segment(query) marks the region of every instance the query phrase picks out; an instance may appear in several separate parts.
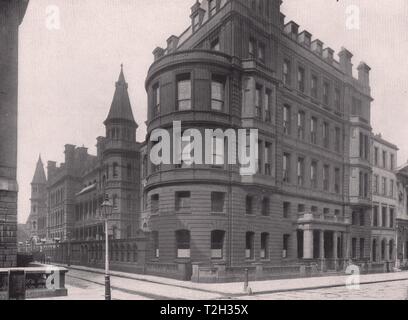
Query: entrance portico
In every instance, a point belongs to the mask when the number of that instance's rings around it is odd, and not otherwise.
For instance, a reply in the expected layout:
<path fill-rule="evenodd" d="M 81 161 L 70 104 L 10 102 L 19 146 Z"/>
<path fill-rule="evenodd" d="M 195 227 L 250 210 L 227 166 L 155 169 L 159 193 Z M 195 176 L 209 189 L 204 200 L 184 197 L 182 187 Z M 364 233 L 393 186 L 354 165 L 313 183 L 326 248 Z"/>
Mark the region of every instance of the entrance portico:
<path fill-rule="evenodd" d="M 298 240 L 298 258 L 305 260 L 314 260 L 318 261 L 322 270 L 336 270 L 340 268 L 338 261 L 348 259 L 349 254 L 347 249 L 349 241 L 348 242 L 349 234 L 345 226 L 316 224 L 305 224 L 300 226 L 297 232 Z"/>

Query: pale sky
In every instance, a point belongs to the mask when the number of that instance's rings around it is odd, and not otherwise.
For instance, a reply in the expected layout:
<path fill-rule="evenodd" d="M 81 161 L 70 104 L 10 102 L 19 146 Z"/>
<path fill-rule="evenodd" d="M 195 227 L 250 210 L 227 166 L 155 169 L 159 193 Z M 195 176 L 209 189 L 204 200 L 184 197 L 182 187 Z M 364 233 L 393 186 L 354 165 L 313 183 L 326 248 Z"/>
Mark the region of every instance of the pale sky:
<path fill-rule="evenodd" d="M 19 134 L 18 175 L 19 188 L 19 222 L 25 222 L 30 212 L 30 184 L 40 152 L 44 161 L 53 160 L 59 163 L 64 161 L 64 145 L 68 143 L 88 147 L 91 154 L 95 153 L 96 137 L 104 134 L 103 122 L 106 117 L 112 100 L 115 82 L 118 77 L 121 63 L 123 63 L 131 101 L 135 118 L 139 125 L 138 140 L 143 142 L 145 134 L 146 106 L 145 78 L 149 67 L 153 60 L 152 52 L 156 46 L 165 47 L 167 38 L 172 34 L 179 35 L 186 29 L 190 21 L 190 8 L 196 0 L 31 0 L 28 10 L 20 30 Z M 372 106 L 372 123 L 375 133 L 382 133 L 384 138 L 398 145 L 400 149 L 398 164 L 405 163 L 408 158 L 408 145 L 404 142 L 408 134 L 408 101 L 408 66 L 406 59 L 408 48 L 408 0 L 380 1 L 364 0 L 285 0 L 282 9 L 288 20 L 293 20 L 299 24 L 301 30 L 306 29 L 337 52 L 344 46 L 354 54 L 353 61 L 355 68 L 362 59 L 372 68 L 371 76 L 372 94 L 375 100 Z M 360 30 L 347 30 L 346 25 L 346 7 L 354 4 L 360 8 L 361 21 Z M 49 30 L 46 26 L 46 8 L 53 5 L 60 9 L 60 30 Z"/>

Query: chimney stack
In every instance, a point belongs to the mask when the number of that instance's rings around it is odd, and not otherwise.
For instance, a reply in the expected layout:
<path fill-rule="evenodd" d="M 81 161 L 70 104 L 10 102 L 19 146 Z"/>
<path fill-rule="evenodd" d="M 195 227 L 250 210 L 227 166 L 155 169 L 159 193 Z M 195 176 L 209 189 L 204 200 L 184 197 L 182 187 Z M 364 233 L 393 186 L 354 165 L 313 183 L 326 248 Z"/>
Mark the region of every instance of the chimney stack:
<path fill-rule="evenodd" d="M 323 42 L 318 39 L 316 39 L 311 43 L 311 47 L 312 51 L 321 57 L 323 53 Z"/>
<path fill-rule="evenodd" d="M 371 69 L 365 62 L 361 62 L 358 67 L 358 79 L 364 86 L 369 87 L 370 85 L 370 77 L 369 79 Z"/>
<path fill-rule="evenodd" d="M 352 77 L 352 67 L 353 69 L 352 60 L 353 54 L 345 48 L 343 47 L 340 52 L 339 54 L 340 62 L 340 66 L 343 72 L 347 75 L 351 77 Z"/>

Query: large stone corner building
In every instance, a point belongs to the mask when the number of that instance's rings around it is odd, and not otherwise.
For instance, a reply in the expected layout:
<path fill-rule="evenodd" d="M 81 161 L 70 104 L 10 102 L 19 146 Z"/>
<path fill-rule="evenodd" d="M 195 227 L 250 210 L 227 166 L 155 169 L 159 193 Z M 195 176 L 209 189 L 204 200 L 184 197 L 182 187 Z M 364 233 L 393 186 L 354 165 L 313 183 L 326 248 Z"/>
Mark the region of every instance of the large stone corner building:
<path fill-rule="evenodd" d="M 17 161 L 17 109 L 18 103 L 17 99 L 18 95 L 18 40 L 19 26 L 21 23 L 28 5 L 28 0 L 12 0 L 8 1 L 0 1 L 0 268 L 5 267 L 12 267 L 16 265 L 17 261 L 17 196 L 18 188 L 16 179 Z"/>

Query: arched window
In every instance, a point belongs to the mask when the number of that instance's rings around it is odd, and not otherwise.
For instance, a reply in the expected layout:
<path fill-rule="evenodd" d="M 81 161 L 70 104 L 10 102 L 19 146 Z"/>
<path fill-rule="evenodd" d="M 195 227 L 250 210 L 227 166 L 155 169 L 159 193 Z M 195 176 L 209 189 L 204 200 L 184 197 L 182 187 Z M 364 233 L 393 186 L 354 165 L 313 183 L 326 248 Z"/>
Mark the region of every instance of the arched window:
<path fill-rule="evenodd" d="M 117 194 L 114 194 L 112 198 L 113 209 L 116 210 L 118 209 L 118 198 Z"/>
<path fill-rule="evenodd" d="M 190 231 L 186 230 L 179 230 L 175 232 L 176 239 L 177 257 L 178 258 L 190 258 L 191 254 L 190 245 Z"/>
<path fill-rule="evenodd" d="M 215 230 L 211 232 L 211 258 L 214 259 L 222 259 L 224 256 L 224 247 L 225 231 L 221 230 Z"/>

